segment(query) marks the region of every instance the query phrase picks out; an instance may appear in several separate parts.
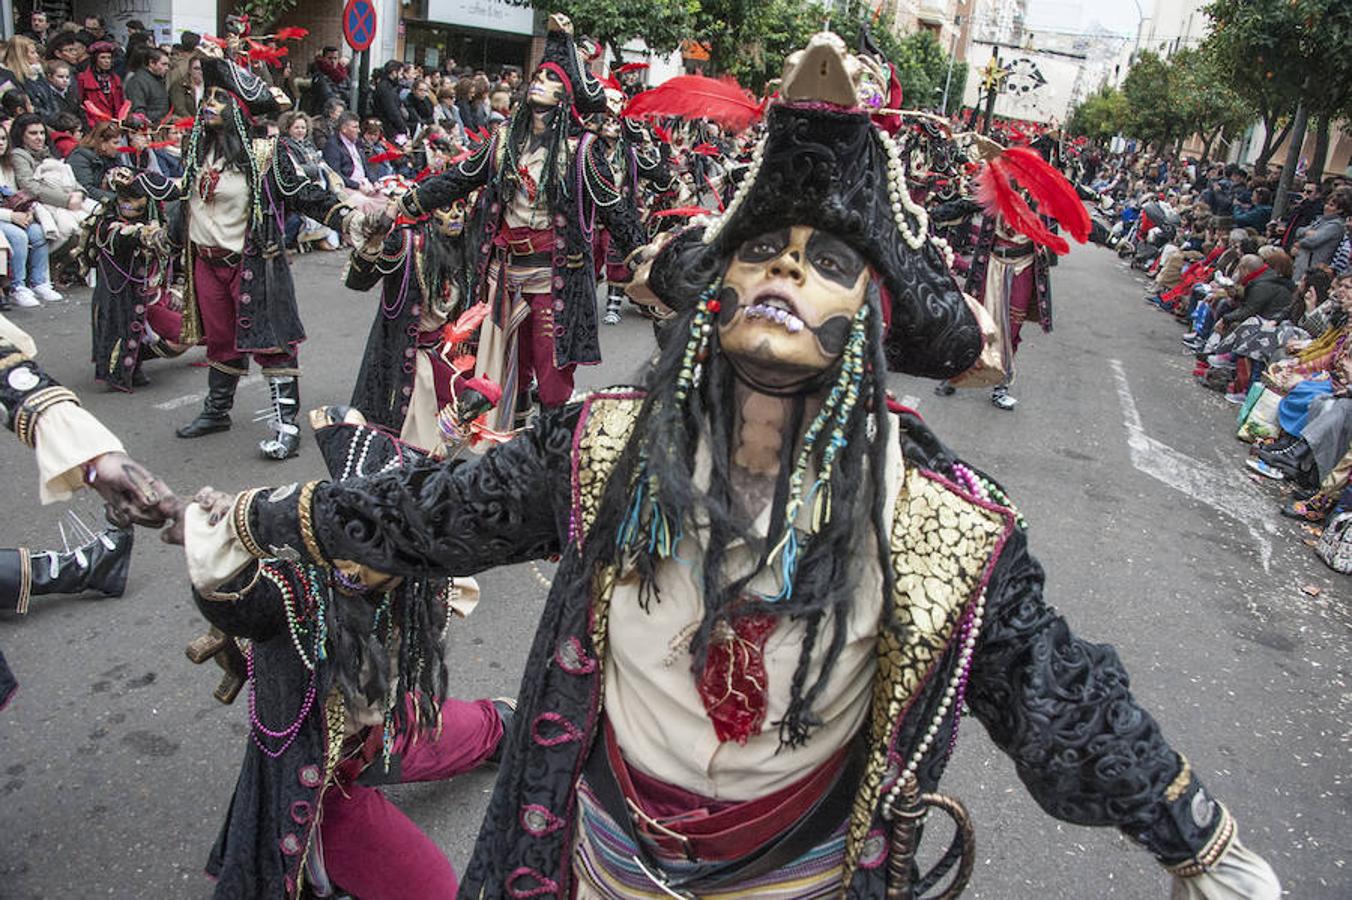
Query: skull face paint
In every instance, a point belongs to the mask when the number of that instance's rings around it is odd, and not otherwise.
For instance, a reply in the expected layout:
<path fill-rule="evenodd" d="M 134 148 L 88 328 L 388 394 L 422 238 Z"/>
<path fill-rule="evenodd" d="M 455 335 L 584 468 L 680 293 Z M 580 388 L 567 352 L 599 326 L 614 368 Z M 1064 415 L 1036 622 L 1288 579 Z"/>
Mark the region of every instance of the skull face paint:
<path fill-rule="evenodd" d="M 199 113 L 203 125 L 209 128 L 219 127 L 224 122 L 224 116 L 230 102 L 229 94 L 217 87 L 210 87 L 205 90 Z"/>
<path fill-rule="evenodd" d="M 720 347 L 741 375 L 755 385 L 782 391 L 809 384 L 839 361 L 853 318 L 865 301 L 870 274 L 864 259 L 842 240 L 808 226 L 794 226 L 750 239 L 738 248 L 724 275 L 718 328 Z"/>
<path fill-rule="evenodd" d="M 528 102 L 536 107 L 551 108 L 558 106 L 563 100 L 565 91 L 563 83 L 555 71 L 545 68 L 540 68 L 533 77 L 527 95 Z"/>

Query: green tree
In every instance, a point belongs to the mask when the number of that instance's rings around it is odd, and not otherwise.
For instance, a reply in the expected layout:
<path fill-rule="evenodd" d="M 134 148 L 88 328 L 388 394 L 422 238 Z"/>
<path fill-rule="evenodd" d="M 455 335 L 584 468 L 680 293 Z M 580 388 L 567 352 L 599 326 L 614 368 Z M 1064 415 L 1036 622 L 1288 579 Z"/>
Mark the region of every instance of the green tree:
<path fill-rule="evenodd" d="M 609 48 L 617 59 L 620 47 L 636 38 L 641 38 L 653 52 L 665 54 L 674 51 L 682 40 L 690 36 L 695 17 L 700 8 L 699 0 L 538 0 L 533 6 L 546 13 L 562 12 L 572 18 L 576 35 L 587 35 Z M 529 0 L 520 0 L 519 5 L 529 5 Z"/>
<path fill-rule="evenodd" d="M 1124 130 L 1162 150 L 1185 135 L 1187 128 L 1176 94 L 1179 87 L 1177 73 L 1154 53 L 1147 51 L 1140 54 L 1123 81 L 1122 92 L 1125 102 Z"/>
<path fill-rule="evenodd" d="M 824 26 L 828 18 L 827 8 L 815 2 L 802 3 L 797 0 L 701 0 L 696 16 L 693 37 L 710 45 L 710 74 L 730 74 L 752 91 L 762 91 L 767 81 L 780 75 L 787 54 L 803 47 L 810 35 Z"/>
<path fill-rule="evenodd" d="M 1202 49 L 1212 61 L 1218 74 L 1264 123 L 1264 137 L 1257 160 L 1259 166 L 1265 166 L 1290 130 L 1306 76 L 1289 51 L 1300 43 L 1302 26 L 1296 3 L 1285 0 L 1213 0 L 1205 10 L 1213 25 Z"/>
<path fill-rule="evenodd" d="M 1238 133 L 1252 121 L 1252 113 L 1247 104 L 1232 90 L 1210 54 L 1200 50 L 1181 50 L 1169 60 L 1173 105 L 1184 127 L 1184 135 L 1190 133 L 1199 135 L 1204 142 L 1203 161 L 1209 159 L 1216 140 Z"/>
<path fill-rule="evenodd" d="M 1071 135 L 1082 135 L 1096 141 L 1106 140 L 1125 130 L 1127 118 L 1127 103 L 1123 92 L 1111 86 L 1106 86 L 1084 99 L 1072 112 L 1067 124 L 1067 129 Z"/>

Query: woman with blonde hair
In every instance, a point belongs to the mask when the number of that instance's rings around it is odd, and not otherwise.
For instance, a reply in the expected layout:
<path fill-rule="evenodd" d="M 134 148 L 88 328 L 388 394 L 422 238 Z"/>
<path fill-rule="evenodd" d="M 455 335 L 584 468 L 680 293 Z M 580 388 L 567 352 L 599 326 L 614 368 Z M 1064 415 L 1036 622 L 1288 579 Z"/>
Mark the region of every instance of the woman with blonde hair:
<path fill-rule="evenodd" d="M 10 39 L 0 59 L 0 63 L 19 89 L 27 90 L 29 82 L 38 78 L 41 74 L 42 59 L 36 44 L 29 38 L 22 35 L 18 35 Z"/>

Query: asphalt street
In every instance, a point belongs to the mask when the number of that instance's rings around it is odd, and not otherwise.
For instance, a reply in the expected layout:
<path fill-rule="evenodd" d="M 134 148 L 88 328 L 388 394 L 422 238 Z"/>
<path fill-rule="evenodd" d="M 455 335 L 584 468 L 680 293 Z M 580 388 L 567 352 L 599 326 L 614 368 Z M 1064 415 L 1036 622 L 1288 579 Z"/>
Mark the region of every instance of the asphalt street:
<path fill-rule="evenodd" d="M 1243 841 L 1271 861 L 1292 898 L 1352 898 L 1350 803 L 1352 588 L 1315 559 L 1300 525 L 1278 517 L 1279 492 L 1250 480 L 1235 435 L 1234 407 L 1192 383 L 1174 320 L 1142 304 L 1142 283 L 1104 249 L 1079 247 L 1053 272 L 1058 324 L 1053 334 L 1030 333 L 1018 358 L 1017 410 L 997 411 L 981 391 L 939 399 L 929 382 L 898 377 L 894 386 L 962 456 L 1000 480 L 1029 521 L 1032 547 L 1048 569 L 1048 596 L 1084 636 L 1117 645 L 1138 697 L 1214 793 L 1235 812 Z M 37 599 L 27 618 L 0 620 L 0 643 L 24 686 L 0 722 L 0 898 L 204 898 L 211 892 L 202 867 L 222 821 L 248 737 L 246 703 L 223 707 L 211 697 L 217 669 L 192 666 L 182 651 L 204 627 L 187 594 L 181 551 L 140 532 L 126 597 Z M 287 482 L 325 474 L 313 443 L 285 464 L 259 459 L 250 411 L 264 405 L 265 389 L 257 378 L 241 387 L 233 431 L 193 441 L 176 440 L 172 430 L 195 413 L 206 381 L 200 353 L 147 366 L 154 384 L 132 396 L 106 393 L 91 380 L 87 289 L 63 303 L 11 315 L 38 339 L 43 363 L 123 438 L 129 449 L 181 492 Z M 978 858 L 969 896 L 984 899 L 1167 897 L 1167 880 L 1150 856 L 1114 831 L 1065 825 L 1044 814 L 1023 789 L 1008 761 L 972 721 L 965 727 L 943 788 L 967 802 L 977 826 Z M 500 569 L 481 577 L 484 602 L 449 635 L 453 692 L 465 698 L 514 694 L 544 595 L 545 566 Z M 304 406 L 346 401 L 378 299 L 340 287 L 341 254 L 319 254 L 295 263 L 302 312 L 311 336 L 302 351 Z M 399 804 L 436 839 L 459 868 L 467 859 L 494 774 L 488 769 L 445 784 L 393 789 Z M 8 438 L 0 446 L 6 488 L 0 546 L 58 547 L 61 506 L 40 507 L 30 451 Z M 649 324 L 633 315 L 603 334 L 606 364 L 583 372 L 580 387 L 629 381 L 653 346 Z M 100 518 L 96 497 L 82 496 L 71 504 L 88 522 Z"/>

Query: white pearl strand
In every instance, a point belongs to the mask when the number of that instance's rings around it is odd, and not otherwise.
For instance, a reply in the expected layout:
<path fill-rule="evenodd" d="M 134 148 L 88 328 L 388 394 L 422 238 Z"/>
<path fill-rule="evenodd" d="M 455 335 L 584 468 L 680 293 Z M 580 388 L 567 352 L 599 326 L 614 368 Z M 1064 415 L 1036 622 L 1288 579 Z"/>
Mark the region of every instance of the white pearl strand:
<path fill-rule="evenodd" d="M 702 243 L 709 244 L 713 242 L 726 224 L 735 214 L 754 185 L 760 171 L 767 135 L 761 138 L 754 150 L 747 170 L 732 200 L 721 215 L 714 219 L 706 228 L 702 238 Z"/>
<path fill-rule="evenodd" d="M 890 819 L 893 808 L 908 777 L 913 777 L 936 739 L 940 728 L 955 700 L 958 687 L 962 680 L 963 674 L 968 670 L 983 620 L 986 595 L 983 589 L 977 599 L 969 632 L 959 651 L 959 656 L 938 708 L 923 737 L 889 791 L 883 808 L 885 817 Z"/>
<path fill-rule="evenodd" d="M 925 209 L 913 201 L 906 187 L 901 149 L 889 134 L 875 126 L 874 133 L 887 154 L 888 194 L 895 222 L 906 244 L 913 250 L 920 250 L 928 236 L 928 216 Z M 914 217 L 917 227 L 915 231 L 911 230 L 907 213 Z"/>

